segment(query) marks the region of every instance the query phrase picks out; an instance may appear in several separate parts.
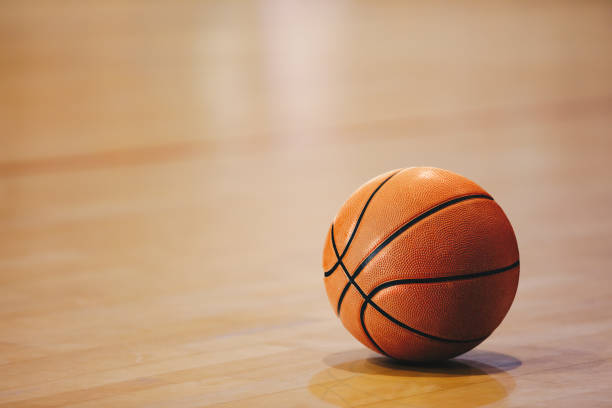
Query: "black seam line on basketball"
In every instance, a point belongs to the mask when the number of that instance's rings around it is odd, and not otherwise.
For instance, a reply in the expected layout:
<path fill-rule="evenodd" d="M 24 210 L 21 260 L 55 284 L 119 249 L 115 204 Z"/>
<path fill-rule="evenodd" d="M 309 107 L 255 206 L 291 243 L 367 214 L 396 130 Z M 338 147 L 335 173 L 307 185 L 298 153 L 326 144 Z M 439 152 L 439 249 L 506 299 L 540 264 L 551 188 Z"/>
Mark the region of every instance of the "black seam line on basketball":
<path fill-rule="evenodd" d="M 365 312 L 368 302 L 364 301 L 361 308 L 360 315 L 360 322 L 363 330 L 366 335 L 373 345 L 383 354 L 389 357 L 390 357 L 389 354 L 384 351 L 374 340 L 367 329 L 365 323 Z"/>
<path fill-rule="evenodd" d="M 350 279 L 349 277 L 349 282 L 345 285 L 338 300 L 337 309 L 336 311 L 338 315 L 340 314 L 340 310 L 343 299 L 348 291 L 348 290 L 350 287 Z"/>
<path fill-rule="evenodd" d="M 361 221 L 364 214 L 370 202 L 374 196 L 384 184 L 394 176 L 404 169 L 401 169 L 392 174 L 380 183 L 378 187 L 372 192 L 361 211 L 354 228 L 344 249 L 338 260 L 328 271 L 324 272 L 324 276 L 327 277 L 331 275 L 337 268 L 340 260 L 344 257 L 356 233 Z M 333 230 L 333 223 L 332 228 Z"/>
<path fill-rule="evenodd" d="M 351 278 L 344 264 L 340 258 L 335 241 L 334 232 L 334 226 L 332 223 L 331 230 L 331 241 L 334 252 L 338 260 L 338 264 L 341 266 L 349 280 L 348 284 L 344 287 L 342 291 L 338 300 L 337 309 L 338 316 L 340 311 L 340 306 L 344 297 L 346 294 L 350 286 Z"/>
<path fill-rule="evenodd" d="M 388 237 L 373 250 L 360 264 L 355 270 L 352 276 L 356 278 L 365 267 L 379 252 L 400 235 L 415 224 L 422 220 L 447 207 L 467 200 L 480 198 L 484 199 L 493 200 L 491 196 L 484 194 L 473 194 L 471 195 L 461 196 L 442 203 L 428 210 L 407 222 Z M 338 314 L 339 314 L 343 297 L 341 297 L 338 306 Z M 347 292 L 350 281 L 349 280 L 342 292 Z"/>
<path fill-rule="evenodd" d="M 518 259 L 517 261 L 509 265 L 497 269 L 481 272 L 460 275 L 430 278 L 424 278 L 402 279 L 389 281 L 381 284 L 372 290 L 368 295 L 368 297 L 372 297 L 381 290 L 390 287 L 405 284 L 420 284 L 435 283 L 466 280 L 489 276 L 497 274 L 514 269 L 520 265 L 520 261 Z"/>
<path fill-rule="evenodd" d="M 475 339 L 463 340 L 447 339 L 431 335 L 409 326 L 398 320 L 386 312 L 374 302 L 371 300 L 370 296 L 366 295 L 365 293 L 355 281 L 353 276 L 351 276 L 343 262 L 340 260 L 340 265 L 349 280 L 349 284 L 353 285 L 364 299 L 364 303 L 368 303 L 390 321 L 403 328 L 421 336 L 434 340 L 450 343 L 469 343 L 484 340 L 487 336 Z M 332 239 L 332 246 L 336 255 L 339 256 L 339 254 L 334 239 Z M 368 331 L 363 324 L 364 331 Z M 339 315 L 339 308 L 338 313 Z"/>

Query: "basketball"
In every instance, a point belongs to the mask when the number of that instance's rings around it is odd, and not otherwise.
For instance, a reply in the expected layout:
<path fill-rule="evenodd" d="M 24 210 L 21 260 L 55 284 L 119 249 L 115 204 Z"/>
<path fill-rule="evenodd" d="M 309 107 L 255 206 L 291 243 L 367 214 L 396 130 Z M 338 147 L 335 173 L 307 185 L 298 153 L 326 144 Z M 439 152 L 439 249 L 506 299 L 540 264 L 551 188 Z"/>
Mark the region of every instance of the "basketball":
<path fill-rule="evenodd" d="M 498 203 L 481 187 L 467 178 L 446 170 L 428 167 L 414 167 L 385 173 L 365 183 L 345 202 L 333 222 L 326 237 L 323 254 L 324 282 L 329 301 L 346 329 L 364 345 L 377 352 L 398 360 L 424 362 L 449 359 L 470 350 L 486 339 L 504 319 L 514 299 L 519 279 L 519 252 L 512 226 Z"/>

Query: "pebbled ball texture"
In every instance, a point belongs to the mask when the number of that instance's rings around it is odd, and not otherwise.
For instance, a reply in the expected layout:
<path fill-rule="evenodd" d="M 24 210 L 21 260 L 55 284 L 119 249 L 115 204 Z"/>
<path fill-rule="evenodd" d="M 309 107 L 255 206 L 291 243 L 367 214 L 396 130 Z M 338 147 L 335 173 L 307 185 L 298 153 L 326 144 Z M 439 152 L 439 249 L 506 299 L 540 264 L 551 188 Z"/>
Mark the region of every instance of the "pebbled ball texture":
<path fill-rule="evenodd" d="M 468 351 L 487 338 L 501 322 L 512 304 L 519 280 L 519 255 L 516 239 L 511 225 L 501 208 L 485 190 L 467 178 L 443 169 L 423 167 L 390 171 L 364 183 L 343 205 L 328 232 L 323 253 L 324 282 L 330 303 L 349 332 L 370 349 L 399 360 L 424 362 L 448 359 Z"/>

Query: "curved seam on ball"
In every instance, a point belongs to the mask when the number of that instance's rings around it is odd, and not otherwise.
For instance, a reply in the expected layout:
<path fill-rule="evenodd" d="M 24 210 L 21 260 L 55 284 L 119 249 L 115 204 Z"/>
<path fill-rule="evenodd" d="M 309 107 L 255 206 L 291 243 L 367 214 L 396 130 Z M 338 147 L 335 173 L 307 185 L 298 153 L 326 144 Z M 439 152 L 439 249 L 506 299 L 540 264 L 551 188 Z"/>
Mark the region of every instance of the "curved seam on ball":
<path fill-rule="evenodd" d="M 435 283 L 455 281 L 465 280 L 488 276 L 498 274 L 515 268 L 520 265 L 520 261 L 518 259 L 517 261 L 509 265 L 499 268 L 487 271 L 467 274 L 429 278 L 421 278 L 401 279 L 384 282 L 371 291 L 368 296 L 371 297 L 384 288 L 405 284 L 414 284 Z"/>
<path fill-rule="evenodd" d="M 383 354 L 389 357 L 392 357 L 382 349 L 381 346 L 376 343 L 373 338 L 370 334 L 366 327 L 365 322 L 365 312 L 368 302 L 364 301 L 361 308 L 360 315 L 360 321 L 362 328 L 364 332 L 368 338 L 377 349 Z"/>
<path fill-rule="evenodd" d="M 388 177 L 384 180 L 379 185 L 372 193 L 369 197 L 360 213 L 354 228 L 341 255 L 339 257 L 337 261 L 329 270 L 324 272 L 324 276 L 327 277 L 331 275 L 338 267 L 340 262 L 346 254 L 360 224 L 364 214 L 369 204 L 374 196 L 384 184 L 394 176 L 402 171 L 404 169 L 400 169 Z M 332 225 L 332 234 L 333 232 L 333 223 Z"/>

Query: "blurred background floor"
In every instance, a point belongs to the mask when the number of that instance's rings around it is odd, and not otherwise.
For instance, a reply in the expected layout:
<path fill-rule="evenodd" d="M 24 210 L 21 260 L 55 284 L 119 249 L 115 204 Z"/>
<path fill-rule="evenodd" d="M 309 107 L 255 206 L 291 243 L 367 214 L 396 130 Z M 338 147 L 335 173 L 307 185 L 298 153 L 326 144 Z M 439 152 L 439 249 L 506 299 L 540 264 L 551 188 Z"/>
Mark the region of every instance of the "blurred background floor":
<path fill-rule="evenodd" d="M 612 2 L 556 2 L 304 2 L 280 1 L 154 2 L 6 1 L 0 13 L 0 407 L 350 406 L 611 406 L 612 365 L 612 216 Z M 442 367 L 401 367 L 375 356 L 355 341 L 335 318 L 324 293 L 320 260 L 324 236 L 340 204 L 364 181 L 389 169 L 421 165 L 447 168 L 477 181 L 499 201 L 515 227 L 521 252 L 521 280 L 515 304 L 498 330 L 481 347 Z"/>

